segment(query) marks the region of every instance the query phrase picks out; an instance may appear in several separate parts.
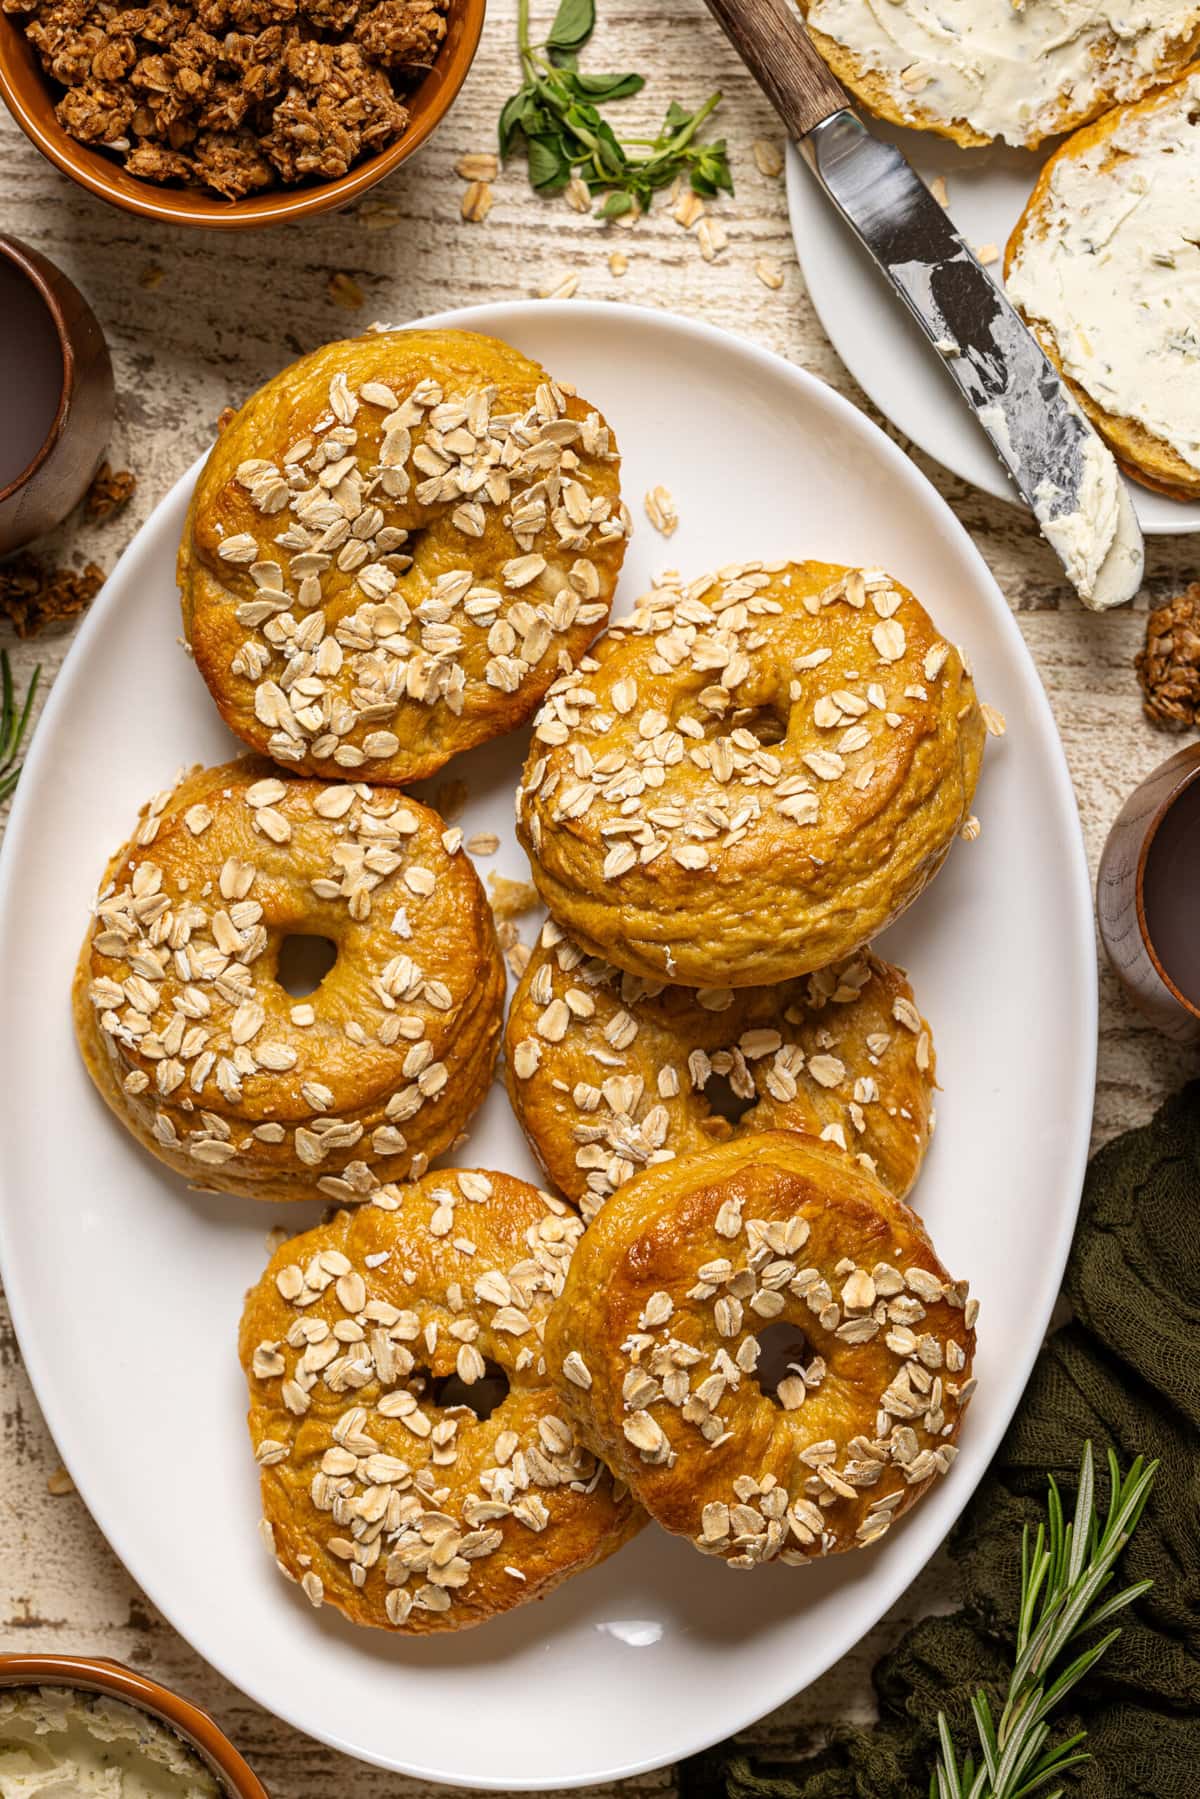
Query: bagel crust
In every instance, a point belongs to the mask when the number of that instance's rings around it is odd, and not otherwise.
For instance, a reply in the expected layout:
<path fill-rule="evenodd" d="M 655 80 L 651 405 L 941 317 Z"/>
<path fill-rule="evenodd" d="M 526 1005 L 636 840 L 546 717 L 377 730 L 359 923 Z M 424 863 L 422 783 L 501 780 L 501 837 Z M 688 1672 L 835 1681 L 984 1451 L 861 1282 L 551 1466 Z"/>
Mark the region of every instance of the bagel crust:
<path fill-rule="evenodd" d="M 78 963 L 73 994 L 76 1033 L 85 1063 L 101 1095 L 134 1136 L 158 1158 L 196 1184 L 268 1200 L 290 1200 L 320 1191 L 345 1202 L 362 1198 L 380 1183 L 418 1173 L 458 1136 L 490 1086 L 499 1046 L 505 978 L 489 907 L 477 873 L 437 814 L 393 790 L 302 781 L 256 758 L 194 771 L 143 807 L 139 827 L 108 865 Z M 314 992 L 298 1000 L 277 979 L 282 944 L 295 935 L 329 939 L 338 958 Z"/>
<path fill-rule="evenodd" d="M 1175 0 L 971 0 L 913 0 L 881 6 L 874 0 L 797 0 L 812 41 L 839 80 L 876 115 L 898 125 L 927 130 L 968 147 L 999 141 L 1030 148 L 1089 121 L 1119 102 L 1134 101 L 1159 82 L 1176 77 L 1200 47 L 1200 6 Z"/>
<path fill-rule="evenodd" d="M 608 616 L 628 536 L 616 448 L 602 415 L 534 363 L 498 340 L 462 331 L 389 331 L 328 345 L 288 367 L 247 401 L 214 446 L 194 491 L 177 563 L 185 637 L 228 727 L 253 748 L 302 773 L 404 784 L 436 771 L 453 755 L 518 727 L 530 717 L 553 679 L 579 659 Z"/>
<path fill-rule="evenodd" d="M 838 1151 L 792 1132 L 769 1132 L 654 1168 L 626 1186 L 602 1209 L 582 1240 L 546 1334 L 547 1362 L 583 1435 L 662 1526 L 739 1569 L 807 1559 L 874 1543 L 950 1465 L 972 1380 L 975 1305 L 941 1265 L 917 1216 Z M 795 1326 L 803 1340 L 772 1398 L 757 1381 L 760 1331 Z"/>
<path fill-rule="evenodd" d="M 932 1128 L 935 1064 L 930 1032 L 902 971 L 868 953 L 778 987 L 700 990 L 647 982 L 588 955 L 549 920 L 510 1004 L 505 1040 L 505 1077 L 514 1111 L 551 1182 L 588 1218 L 644 1168 L 695 1153 L 729 1139 L 775 1129 L 806 1131 L 845 1150 L 902 1198 L 917 1178 Z M 733 1123 L 712 1103 L 722 1088 L 747 1110 Z"/>
<path fill-rule="evenodd" d="M 1200 193 L 1200 68 L 1197 63 L 1182 79 L 1134 105 L 1116 108 L 1067 140 L 1045 166 L 1007 245 L 1004 274 L 1010 296 L 1126 473 L 1144 485 L 1184 501 L 1200 496 L 1200 356 L 1192 329 L 1181 325 L 1181 301 L 1196 254 L 1192 226 Z"/>
<path fill-rule="evenodd" d="M 580 667 L 554 684 L 538 717 L 517 798 L 517 829 L 548 910 L 584 948 L 631 973 L 699 988 L 757 986 L 788 980 L 853 955 L 912 902 L 936 872 L 967 819 L 983 753 L 984 718 L 960 652 L 940 637 L 924 608 L 886 573 L 811 562 L 732 567 L 683 587 L 658 587 L 607 633 Z"/>
<path fill-rule="evenodd" d="M 238 1345 L 250 1392 L 249 1429 L 260 1471 L 265 1537 L 283 1572 L 298 1582 L 313 1605 L 330 1604 L 358 1624 L 418 1634 L 467 1628 L 547 1594 L 565 1578 L 606 1558 L 646 1521 L 626 1491 L 579 1442 L 546 1371 L 541 1336 L 583 1225 L 561 1202 L 506 1174 L 441 1170 L 408 1187 L 380 1187 L 366 1204 L 282 1245 L 246 1300 Z M 486 1418 L 471 1407 L 472 1389 L 502 1377 L 508 1389 Z"/>

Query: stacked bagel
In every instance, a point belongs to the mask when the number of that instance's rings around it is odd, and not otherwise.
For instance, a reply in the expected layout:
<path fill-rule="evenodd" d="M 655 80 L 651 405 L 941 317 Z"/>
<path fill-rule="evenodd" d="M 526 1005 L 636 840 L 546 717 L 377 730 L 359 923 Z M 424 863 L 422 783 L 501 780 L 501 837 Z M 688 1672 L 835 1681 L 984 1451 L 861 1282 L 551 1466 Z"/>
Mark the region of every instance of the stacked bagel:
<path fill-rule="evenodd" d="M 75 977 L 76 1034 L 98 1092 L 143 1146 L 195 1184 L 271 1201 L 320 1197 L 334 1209 L 280 1248 L 246 1299 L 240 1338 L 268 1546 L 307 1599 L 361 1623 L 416 1635 L 471 1626 L 539 1596 L 617 1549 L 650 1518 L 738 1569 L 869 1546 L 950 1466 L 973 1381 L 974 1305 L 907 1204 L 933 1129 L 933 1037 L 906 977 L 869 945 L 928 885 L 970 819 L 987 721 L 962 653 L 942 637 L 919 601 L 883 571 L 809 562 L 749 563 L 655 589 L 603 637 L 629 530 L 612 431 L 598 410 L 506 344 L 460 332 L 381 332 L 307 356 L 253 397 L 225 430 L 198 482 L 178 560 L 187 643 L 223 717 L 254 754 L 185 776 L 152 799 L 105 873 Z M 451 757 L 534 719 L 517 801 L 517 831 L 548 912 L 504 1018 L 505 970 L 486 896 L 457 829 L 404 789 Z M 430 1166 L 461 1143 L 502 1048 L 512 1107 L 554 1192 L 494 1170 Z M 330 944 L 333 965 L 298 999 L 286 971 L 296 937 Z"/>

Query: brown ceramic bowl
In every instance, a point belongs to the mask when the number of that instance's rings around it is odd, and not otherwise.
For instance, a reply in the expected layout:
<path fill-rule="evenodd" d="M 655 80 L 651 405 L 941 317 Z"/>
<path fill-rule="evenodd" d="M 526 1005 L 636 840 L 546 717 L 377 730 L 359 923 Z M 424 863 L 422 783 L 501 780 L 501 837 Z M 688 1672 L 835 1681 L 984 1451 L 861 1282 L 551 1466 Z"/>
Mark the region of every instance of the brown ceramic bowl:
<path fill-rule="evenodd" d="M 0 1687 L 69 1687 L 105 1695 L 151 1714 L 195 1751 L 232 1799 L 270 1799 L 266 1789 L 210 1716 L 156 1682 L 116 1662 L 98 1658 L 57 1655 L 0 1655 Z"/>
<path fill-rule="evenodd" d="M 254 228 L 344 207 L 399 167 L 425 142 L 451 106 L 475 57 L 487 0 L 450 0 L 447 34 L 432 69 L 404 100 L 411 116 L 407 130 L 391 147 L 362 161 L 339 179 L 289 188 L 283 187 L 232 202 L 205 190 L 165 186 L 130 176 L 115 157 L 74 140 L 60 125 L 54 111 L 55 97 L 17 17 L 0 11 L 0 93 L 23 131 L 52 162 L 83 187 L 120 208 L 155 220 L 208 228 Z"/>
<path fill-rule="evenodd" d="M 1200 744 L 1192 744 L 1165 761 L 1134 790 L 1115 821 L 1102 854 L 1097 883 L 1097 910 L 1101 938 L 1110 962 L 1130 1001 L 1167 1036 L 1181 1043 L 1200 1041 L 1200 1008 L 1182 992 L 1162 964 L 1148 928 L 1145 901 L 1146 870 L 1154 838 L 1171 809 L 1200 782 Z"/>

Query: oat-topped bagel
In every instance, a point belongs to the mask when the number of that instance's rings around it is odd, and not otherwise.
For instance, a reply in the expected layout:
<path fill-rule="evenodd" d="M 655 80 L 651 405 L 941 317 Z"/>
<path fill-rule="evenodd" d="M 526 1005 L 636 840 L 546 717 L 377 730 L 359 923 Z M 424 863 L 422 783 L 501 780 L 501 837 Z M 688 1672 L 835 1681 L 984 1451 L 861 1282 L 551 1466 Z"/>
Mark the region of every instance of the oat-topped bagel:
<path fill-rule="evenodd" d="M 973 1388 L 974 1308 L 964 1285 L 950 1280 L 916 1215 L 838 1151 L 793 1132 L 770 1132 L 651 1169 L 605 1204 L 582 1240 L 546 1334 L 546 1359 L 583 1434 L 660 1524 L 742 1569 L 773 1560 L 797 1561 L 873 1542 L 951 1465 L 962 1414 Z"/>
<path fill-rule="evenodd" d="M 1140 482 L 1181 500 L 1200 496 L 1200 350 L 1191 321 L 1181 325 L 1182 295 L 1194 291 L 1197 256 L 1194 223 L 1200 203 L 1200 64 L 1179 81 L 1135 105 L 1115 109 L 1071 137 L 1046 164 L 1006 249 L 1005 276 L 1010 295 L 1126 472 Z"/>
<path fill-rule="evenodd" d="M 545 1367 L 541 1336 L 583 1225 L 562 1203 L 511 1176 L 474 1171 L 433 1172 L 414 1186 L 379 1188 L 366 1204 L 282 1245 L 246 1301 L 238 1346 L 250 1387 L 250 1432 L 261 1473 L 265 1534 L 280 1564 L 314 1604 L 331 1603 L 357 1623 L 418 1633 L 466 1628 L 547 1593 L 567 1576 L 601 1561 L 645 1522 L 630 1496 L 577 1440 Z"/>
<path fill-rule="evenodd" d="M 761 985 L 790 979 L 854 954 L 913 900 L 937 870 L 967 817 L 983 751 L 984 718 L 960 653 L 942 638 L 919 602 L 883 572 L 808 562 L 735 566 L 680 587 L 659 587 L 607 633 L 580 667 L 554 684 L 539 715 L 517 799 L 517 828 L 548 909 L 584 947 L 632 973 L 697 987 Z"/>
<path fill-rule="evenodd" d="M 996 139 L 1031 148 L 1178 74 L 1200 46 L 1200 7 L 1185 0 L 912 0 L 881 6 L 870 0 L 798 0 L 813 42 L 839 79 L 874 113 L 897 124 L 933 131 L 967 147 L 985 145 Z"/>
<path fill-rule="evenodd" d="M 129 1130 L 160 1159 L 198 1184 L 266 1199 L 292 1199 L 317 1190 L 351 1201 L 381 1182 L 418 1172 L 457 1137 L 490 1085 L 499 1044 L 505 978 L 487 900 L 475 870 L 437 814 L 393 790 L 301 780 L 253 757 L 220 767 L 196 770 L 143 807 L 140 825 L 108 866 L 79 959 L 73 995 L 77 1037 L 89 1072 L 103 1097 Z M 326 939 L 337 957 L 314 992 L 298 1000 L 279 982 L 281 952 L 296 936 Z"/>
<path fill-rule="evenodd" d="M 513 348 L 486 336 L 456 331 L 390 331 L 325 346 L 289 367 L 246 402 L 215 445 L 197 484 L 177 561 L 185 630 L 195 661 L 228 725 L 251 746 L 304 773 L 402 783 L 432 773 L 454 754 L 523 724 L 557 674 L 577 661 L 607 616 L 627 540 L 615 443 L 601 414 Z"/>
<path fill-rule="evenodd" d="M 551 1181 L 588 1217 L 645 1167 L 694 1153 L 735 1136 L 782 1128 L 809 1132 L 848 1151 L 900 1198 L 909 1192 L 923 1160 L 932 1124 L 935 1066 L 930 1033 L 902 970 L 868 953 L 776 987 L 694 990 L 625 974 L 586 952 L 548 920 L 510 1005 L 505 1038 L 506 1079 L 514 1111 Z"/>

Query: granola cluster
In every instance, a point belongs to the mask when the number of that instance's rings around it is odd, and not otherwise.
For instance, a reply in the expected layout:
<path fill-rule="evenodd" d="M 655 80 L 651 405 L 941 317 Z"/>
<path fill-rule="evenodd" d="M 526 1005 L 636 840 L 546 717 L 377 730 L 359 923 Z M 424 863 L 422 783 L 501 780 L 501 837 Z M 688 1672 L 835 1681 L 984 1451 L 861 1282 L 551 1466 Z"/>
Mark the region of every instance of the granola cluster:
<path fill-rule="evenodd" d="M 407 128 L 408 111 L 398 96 L 431 66 L 445 33 L 447 0 L 153 0 L 147 5 L 123 6 L 111 0 L 0 0 L 3 11 L 24 16 L 24 28 L 49 77 L 65 90 L 55 107 L 61 124 L 77 140 L 118 154 L 129 173 L 143 179 L 205 187 L 233 200 L 266 188 L 343 175 L 363 156 L 383 150 Z"/>
<path fill-rule="evenodd" d="M 1145 647 L 1135 658 L 1135 667 L 1144 697 L 1144 711 L 1151 722 L 1169 730 L 1181 731 L 1200 725 L 1200 583 L 1194 583 L 1166 605 L 1150 612 Z"/>

